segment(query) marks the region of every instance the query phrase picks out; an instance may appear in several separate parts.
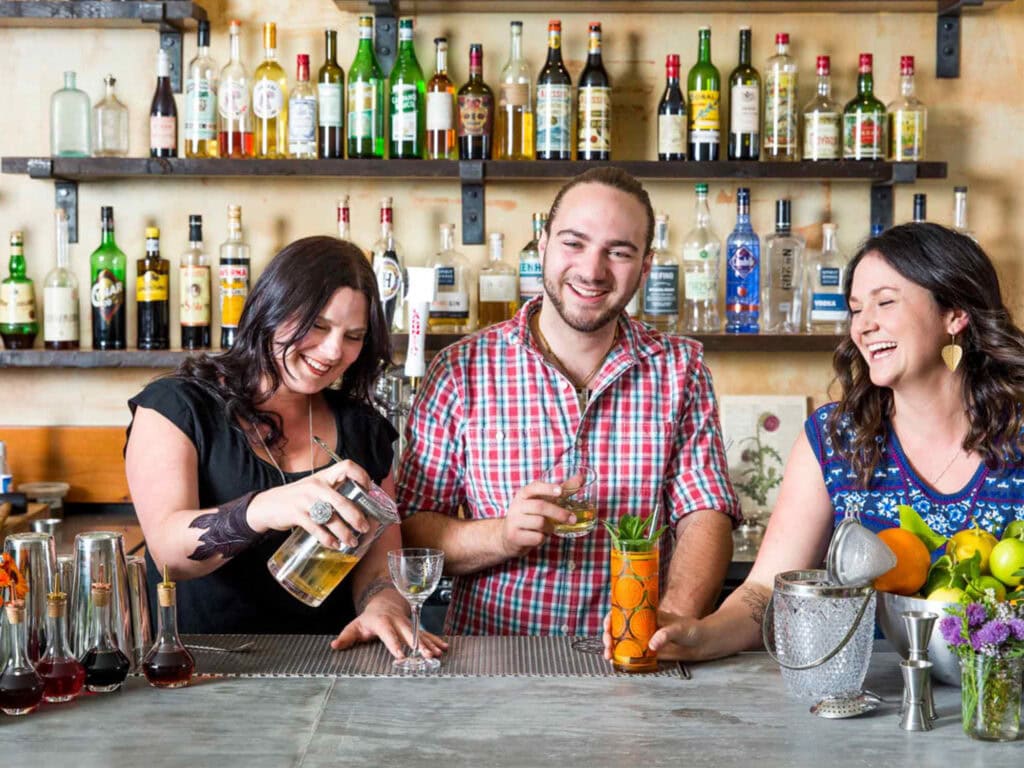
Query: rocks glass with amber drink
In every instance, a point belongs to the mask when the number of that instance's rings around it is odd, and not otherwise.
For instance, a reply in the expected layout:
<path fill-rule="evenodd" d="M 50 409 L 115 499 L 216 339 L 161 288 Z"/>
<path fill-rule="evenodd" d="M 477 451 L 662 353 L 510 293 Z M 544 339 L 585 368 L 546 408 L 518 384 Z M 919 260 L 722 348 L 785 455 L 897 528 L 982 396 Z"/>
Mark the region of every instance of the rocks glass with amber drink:
<path fill-rule="evenodd" d="M 568 538 L 576 538 L 584 536 L 591 532 L 597 525 L 597 511 L 593 492 L 597 473 L 574 454 L 570 453 L 563 457 L 542 475 L 543 482 L 559 485 L 562 493 L 551 501 L 576 516 L 576 523 L 556 524 L 553 531 L 556 536 Z"/>

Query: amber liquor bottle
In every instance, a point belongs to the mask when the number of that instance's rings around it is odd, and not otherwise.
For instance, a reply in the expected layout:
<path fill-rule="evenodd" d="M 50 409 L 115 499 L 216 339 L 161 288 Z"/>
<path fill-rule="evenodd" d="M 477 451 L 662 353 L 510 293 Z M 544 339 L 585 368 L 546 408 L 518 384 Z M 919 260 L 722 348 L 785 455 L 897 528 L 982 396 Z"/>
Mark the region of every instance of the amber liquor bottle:
<path fill-rule="evenodd" d="M 483 58 L 482 45 L 473 43 L 470 47 L 469 79 L 459 90 L 457 95 L 458 109 L 458 143 L 460 160 L 490 160 L 491 156 L 494 112 L 493 92 L 483 79 L 482 74 Z"/>

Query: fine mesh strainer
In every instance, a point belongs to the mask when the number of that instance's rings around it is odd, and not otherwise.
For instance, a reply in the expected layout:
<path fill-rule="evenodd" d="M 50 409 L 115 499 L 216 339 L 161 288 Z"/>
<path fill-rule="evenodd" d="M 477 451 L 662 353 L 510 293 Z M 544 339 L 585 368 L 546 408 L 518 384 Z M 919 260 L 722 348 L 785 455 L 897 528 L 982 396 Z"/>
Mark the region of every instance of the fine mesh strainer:
<path fill-rule="evenodd" d="M 884 700 L 876 694 L 866 690 L 855 696 L 839 697 L 826 697 L 810 707 L 810 714 L 829 719 L 839 719 L 858 716 L 872 711 L 878 708 Z"/>
<path fill-rule="evenodd" d="M 834 531 L 826 558 L 826 572 L 831 583 L 846 586 L 859 586 L 868 585 L 897 565 L 896 557 L 886 544 L 874 533 L 860 524 L 860 507 L 852 504 L 847 507 L 846 515 Z"/>

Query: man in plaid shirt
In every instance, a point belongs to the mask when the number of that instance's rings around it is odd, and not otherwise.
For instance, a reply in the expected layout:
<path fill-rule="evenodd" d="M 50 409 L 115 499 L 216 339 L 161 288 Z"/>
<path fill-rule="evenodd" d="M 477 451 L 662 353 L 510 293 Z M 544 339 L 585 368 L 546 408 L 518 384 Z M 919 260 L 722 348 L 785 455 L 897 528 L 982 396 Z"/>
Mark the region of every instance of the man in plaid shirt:
<path fill-rule="evenodd" d="M 611 166 L 589 171 L 568 182 L 557 195 L 538 247 L 543 255 L 544 295 L 527 303 L 513 319 L 486 329 L 445 349 L 433 359 L 408 420 L 406 449 L 396 477 L 405 544 L 444 549 L 446 572 L 456 577 L 445 630 L 452 634 L 599 635 L 609 604 L 610 537 L 601 525 L 582 539 L 551 536 L 554 524 L 576 521 L 552 500 L 559 488 L 537 479 L 567 451 L 576 450 L 597 473 L 595 493 L 599 520 L 616 521 L 624 514 L 647 516 L 655 507 L 674 535 L 662 537 L 663 588 L 660 624 L 675 615 L 701 617 L 712 609 L 731 557 L 731 529 L 739 517 L 739 505 L 729 480 L 712 382 L 698 342 L 657 332 L 629 319 L 624 309 L 650 269 L 654 216 L 648 194 L 632 176 Z M 671 644 L 661 654 L 672 657 Z"/>

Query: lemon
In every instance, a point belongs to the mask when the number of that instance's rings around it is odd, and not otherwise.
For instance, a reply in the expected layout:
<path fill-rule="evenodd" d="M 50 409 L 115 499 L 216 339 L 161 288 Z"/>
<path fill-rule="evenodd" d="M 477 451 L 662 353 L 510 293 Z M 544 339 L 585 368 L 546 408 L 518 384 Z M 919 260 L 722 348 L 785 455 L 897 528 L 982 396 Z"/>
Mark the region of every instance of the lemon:
<path fill-rule="evenodd" d="M 980 568 L 982 573 L 989 573 L 989 561 L 991 553 L 998 541 L 993 534 L 976 527 L 959 532 L 952 536 L 947 544 L 947 553 L 951 554 L 955 562 L 962 562 L 971 559 L 977 551 L 980 555 Z"/>
<path fill-rule="evenodd" d="M 949 603 L 958 603 L 965 594 L 963 590 L 955 587 L 943 587 L 935 590 L 927 595 L 927 600 L 932 601 L 937 601 Z"/>

